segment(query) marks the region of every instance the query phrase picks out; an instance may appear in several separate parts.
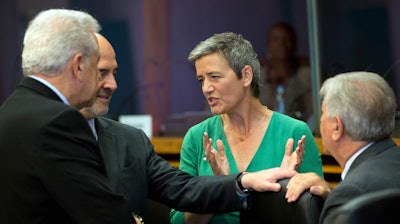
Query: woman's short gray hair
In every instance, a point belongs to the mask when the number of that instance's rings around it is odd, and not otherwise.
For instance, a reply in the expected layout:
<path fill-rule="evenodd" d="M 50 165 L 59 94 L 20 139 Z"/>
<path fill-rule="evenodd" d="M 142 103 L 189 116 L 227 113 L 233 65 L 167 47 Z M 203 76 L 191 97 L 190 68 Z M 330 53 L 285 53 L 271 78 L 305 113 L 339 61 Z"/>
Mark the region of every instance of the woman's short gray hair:
<path fill-rule="evenodd" d="M 251 44 L 248 40 L 244 39 L 242 35 L 229 32 L 222 33 L 216 34 L 201 42 L 191 51 L 189 55 L 188 60 L 194 62 L 198 59 L 206 55 L 214 53 L 219 53 L 225 57 L 230 66 L 236 74 L 238 78 L 242 78 L 242 70 L 247 64 L 251 67 L 253 71 L 253 79 L 251 84 L 253 95 L 258 98 L 260 94 L 259 90 L 260 82 L 260 64 L 256 53 L 253 48 Z"/>

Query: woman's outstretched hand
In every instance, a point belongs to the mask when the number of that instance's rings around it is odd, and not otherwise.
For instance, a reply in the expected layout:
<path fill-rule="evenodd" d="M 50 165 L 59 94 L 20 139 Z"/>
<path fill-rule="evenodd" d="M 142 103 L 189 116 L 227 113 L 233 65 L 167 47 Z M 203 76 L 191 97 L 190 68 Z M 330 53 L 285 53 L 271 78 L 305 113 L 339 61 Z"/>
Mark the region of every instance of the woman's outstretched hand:
<path fill-rule="evenodd" d="M 285 154 L 282 160 L 281 165 L 280 167 L 285 169 L 292 170 L 297 170 L 301 163 L 302 163 L 305 152 L 305 143 L 306 139 L 305 135 L 303 135 L 300 140 L 298 140 L 296 149 L 292 152 L 292 150 L 294 143 L 294 139 L 290 138 L 287 141 L 285 150 Z"/>
<path fill-rule="evenodd" d="M 213 171 L 214 175 L 226 175 L 230 174 L 230 170 L 229 163 L 226 156 L 223 143 L 222 141 L 218 139 L 217 141 L 217 145 L 218 151 L 213 148 L 212 145 L 212 140 L 213 139 L 209 138 L 208 133 L 205 132 L 203 135 L 203 148 L 205 152 L 206 158 L 209 162 Z"/>

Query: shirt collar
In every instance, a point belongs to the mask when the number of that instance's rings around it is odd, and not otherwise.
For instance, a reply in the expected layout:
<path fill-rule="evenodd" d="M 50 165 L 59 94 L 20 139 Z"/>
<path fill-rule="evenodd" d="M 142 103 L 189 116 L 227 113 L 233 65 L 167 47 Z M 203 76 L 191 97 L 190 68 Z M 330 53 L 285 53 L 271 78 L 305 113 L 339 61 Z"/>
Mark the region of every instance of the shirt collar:
<path fill-rule="evenodd" d="M 357 157 L 368 148 L 375 142 L 372 142 L 368 144 L 363 147 L 351 156 L 350 159 L 346 162 L 345 166 L 341 175 L 342 180 L 344 180 L 344 179 L 346 176 L 352 164 Z"/>
<path fill-rule="evenodd" d="M 88 123 L 91 129 L 93 134 L 96 139 L 97 140 L 98 140 L 97 131 L 96 131 L 94 119 L 90 119 L 89 121 L 88 119 Z"/>
<path fill-rule="evenodd" d="M 65 104 L 70 105 L 66 97 L 55 87 L 50 83 L 42 78 L 32 75 L 28 75 L 28 77 L 32 78 L 40 82 L 45 85 L 52 90 L 52 91 L 56 93 L 56 94 Z"/>

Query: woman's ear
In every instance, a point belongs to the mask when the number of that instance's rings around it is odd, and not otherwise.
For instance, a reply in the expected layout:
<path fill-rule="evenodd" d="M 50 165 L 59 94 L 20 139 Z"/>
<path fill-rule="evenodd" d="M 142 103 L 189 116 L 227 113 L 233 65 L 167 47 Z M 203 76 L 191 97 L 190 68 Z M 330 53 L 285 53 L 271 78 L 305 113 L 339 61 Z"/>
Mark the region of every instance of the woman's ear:
<path fill-rule="evenodd" d="M 242 77 L 243 85 L 247 87 L 248 86 L 250 86 L 253 78 L 253 71 L 251 67 L 252 66 L 246 65 L 242 70 Z"/>

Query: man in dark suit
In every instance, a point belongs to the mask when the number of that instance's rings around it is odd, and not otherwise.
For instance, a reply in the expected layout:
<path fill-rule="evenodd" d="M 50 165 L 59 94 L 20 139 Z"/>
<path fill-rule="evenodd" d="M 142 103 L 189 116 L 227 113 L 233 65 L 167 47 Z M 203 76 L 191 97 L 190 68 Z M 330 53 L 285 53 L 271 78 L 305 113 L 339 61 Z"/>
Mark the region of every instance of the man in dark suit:
<path fill-rule="evenodd" d="M 39 13 L 30 23 L 25 33 L 22 57 L 22 66 L 25 77 L 22 82 L 0 108 L 0 180 L 0 223 L 42 223 L 46 224 L 63 223 L 133 223 L 133 219 L 128 207 L 128 202 L 123 196 L 113 193 L 107 178 L 101 153 L 86 120 L 77 109 L 91 105 L 97 97 L 99 47 L 94 34 L 99 31 L 99 25 L 93 17 L 86 13 L 74 10 L 50 9 Z"/>
<path fill-rule="evenodd" d="M 96 34 L 99 43 L 101 55 L 98 66 L 101 75 L 97 99 L 92 106 L 81 109 L 81 113 L 87 118 L 93 133 L 97 138 L 103 155 L 108 176 L 115 191 L 124 195 L 129 199 L 131 211 L 141 216 L 146 220 L 147 199 L 149 198 L 174 208 L 195 212 L 216 212 L 237 211 L 243 209 L 242 203 L 238 200 L 237 193 L 242 193 L 234 183 L 236 175 L 212 177 L 194 177 L 185 172 L 174 168 L 165 160 L 156 154 L 150 140 L 141 130 L 101 116 L 106 114 L 112 95 L 117 88 L 115 77 L 118 67 L 114 50 L 110 43 L 101 34 Z M 252 188 L 259 191 L 278 190 L 280 186 L 275 185 L 276 180 L 294 175 L 294 171 L 275 169 L 246 174 L 242 181 L 243 187 Z"/>
<path fill-rule="evenodd" d="M 393 91 L 386 81 L 377 74 L 366 72 L 351 72 L 337 75 L 326 80 L 321 88 L 320 93 L 322 101 L 322 112 L 320 130 L 325 151 L 334 157 L 343 169 L 342 180 L 335 189 L 315 174 L 299 174 L 293 177 L 288 186 L 287 197 L 290 202 L 296 200 L 301 192 L 309 188 L 312 193 L 326 198 L 319 222 L 324 223 L 335 211 L 339 206 L 356 197 L 367 193 L 390 188 L 400 188 L 400 149 L 391 138 L 391 134 L 394 128 L 396 108 L 396 99 Z"/>

